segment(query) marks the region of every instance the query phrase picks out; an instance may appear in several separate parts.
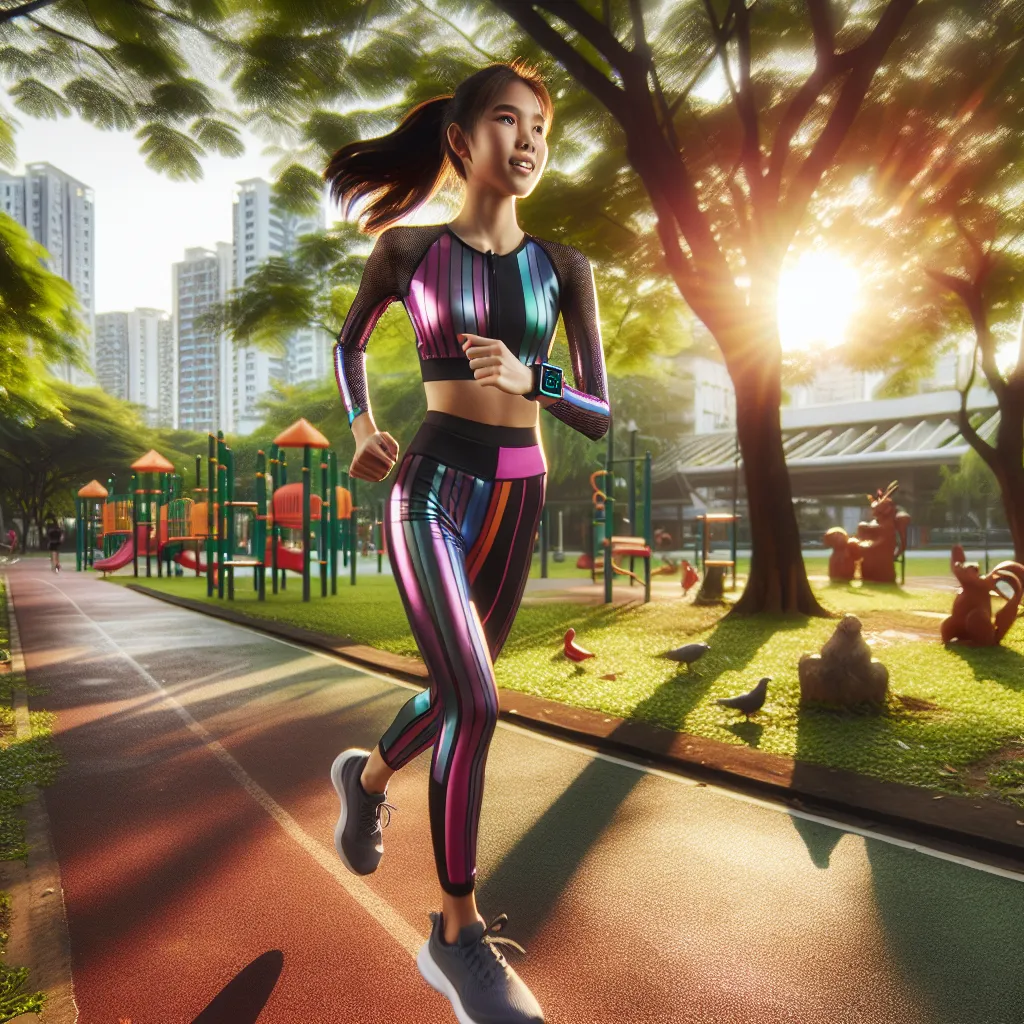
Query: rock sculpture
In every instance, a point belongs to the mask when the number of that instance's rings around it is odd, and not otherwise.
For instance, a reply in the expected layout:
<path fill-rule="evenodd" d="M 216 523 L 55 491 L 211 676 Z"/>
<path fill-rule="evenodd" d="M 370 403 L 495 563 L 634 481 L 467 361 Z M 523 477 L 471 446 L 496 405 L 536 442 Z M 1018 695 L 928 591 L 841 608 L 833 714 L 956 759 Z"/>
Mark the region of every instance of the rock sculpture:
<path fill-rule="evenodd" d="M 833 555 L 830 559 L 830 578 L 835 579 L 852 579 L 854 576 L 832 576 L 833 558 L 839 571 L 846 571 L 847 565 L 840 553 L 843 538 L 847 537 L 848 553 L 860 566 L 860 574 L 863 581 L 895 583 L 895 561 L 905 549 L 907 529 L 911 516 L 907 513 L 898 511 L 892 496 L 899 486 L 894 480 L 885 491 L 878 489 L 875 497 L 867 495 L 874 517 L 870 522 L 859 522 L 856 537 L 849 538 L 841 527 L 831 528 L 826 535 L 826 543 L 833 548 Z"/>
<path fill-rule="evenodd" d="M 951 615 L 941 623 L 942 642 L 949 643 L 955 640 L 967 645 L 982 646 L 998 645 L 1014 622 L 1024 591 L 1024 565 L 1011 561 L 1005 561 L 997 565 L 987 575 L 981 575 L 978 564 L 966 562 L 962 546 L 956 544 L 951 551 L 951 568 L 960 585 L 954 600 Z M 993 593 L 1006 598 L 1006 594 L 997 589 L 1001 583 L 1009 587 L 1010 595 L 993 620 L 991 598 Z"/>
<path fill-rule="evenodd" d="M 823 645 L 820 655 L 804 655 L 799 659 L 798 672 L 802 701 L 818 701 L 849 706 L 867 702 L 879 705 L 885 701 L 888 684 L 888 669 L 871 655 L 871 650 L 861 633 L 861 621 L 854 615 L 845 615 L 828 641 Z"/>

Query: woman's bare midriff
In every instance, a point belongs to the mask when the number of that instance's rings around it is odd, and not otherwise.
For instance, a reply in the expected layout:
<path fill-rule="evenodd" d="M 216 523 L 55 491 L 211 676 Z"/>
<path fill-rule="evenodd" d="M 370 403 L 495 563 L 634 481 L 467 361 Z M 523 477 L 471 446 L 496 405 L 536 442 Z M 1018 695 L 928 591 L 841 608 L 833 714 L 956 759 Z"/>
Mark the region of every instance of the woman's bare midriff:
<path fill-rule="evenodd" d="M 540 409 L 537 402 L 528 400 L 521 395 L 511 395 L 492 386 L 484 386 L 472 380 L 423 381 L 428 409 L 439 411 L 484 423 L 516 427 L 537 427 Z"/>

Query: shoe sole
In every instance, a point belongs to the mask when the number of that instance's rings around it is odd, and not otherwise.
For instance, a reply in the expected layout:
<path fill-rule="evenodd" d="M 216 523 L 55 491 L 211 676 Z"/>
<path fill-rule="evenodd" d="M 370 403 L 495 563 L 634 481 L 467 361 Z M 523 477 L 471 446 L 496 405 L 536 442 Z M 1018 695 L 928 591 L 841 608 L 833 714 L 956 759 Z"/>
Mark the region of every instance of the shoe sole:
<path fill-rule="evenodd" d="M 344 864 L 353 873 L 361 876 L 365 873 L 357 871 L 349 861 L 344 851 L 342 843 L 342 837 L 347 820 L 347 803 L 342 776 L 342 771 L 345 765 L 349 760 L 367 757 L 369 752 L 354 748 L 343 752 L 337 756 L 332 765 L 330 773 L 332 783 L 340 800 L 340 815 L 334 831 L 334 843 L 336 851 Z"/>
<path fill-rule="evenodd" d="M 422 976 L 433 989 L 449 999 L 459 1024 L 480 1024 L 473 1019 L 463 1007 L 457 991 L 441 969 L 433 959 L 430 953 L 430 943 L 428 939 L 421 947 L 417 955 L 417 966 Z"/>

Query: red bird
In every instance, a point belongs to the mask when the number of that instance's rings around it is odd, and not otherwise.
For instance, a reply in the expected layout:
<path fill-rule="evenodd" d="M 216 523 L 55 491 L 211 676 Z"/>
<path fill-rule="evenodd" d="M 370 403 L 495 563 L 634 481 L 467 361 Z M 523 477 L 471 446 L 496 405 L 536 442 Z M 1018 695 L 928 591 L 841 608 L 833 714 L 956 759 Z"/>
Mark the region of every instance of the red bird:
<path fill-rule="evenodd" d="M 684 593 L 685 594 L 698 582 L 700 577 L 696 570 L 692 567 L 688 561 L 684 560 L 682 564 L 684 570 L 681 582 Z"/>
<path fill-rule="evenodd" d="M 574 661 L 579 662 L 591 657 L 595 654 L 577 645 L 574 641 L 576 633 L 575 629 L 571 627 L 567 631 L 564 638 L 564 652 L 567 657 Z"/>

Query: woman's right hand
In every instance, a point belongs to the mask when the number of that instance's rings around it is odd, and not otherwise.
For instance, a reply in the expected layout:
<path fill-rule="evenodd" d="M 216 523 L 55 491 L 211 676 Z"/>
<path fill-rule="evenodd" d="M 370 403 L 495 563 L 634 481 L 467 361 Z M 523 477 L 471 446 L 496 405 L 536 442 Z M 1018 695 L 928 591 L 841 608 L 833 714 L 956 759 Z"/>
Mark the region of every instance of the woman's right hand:
<path fill-rule="evenodd" d="M 375 431 L 357 444 L 355 453 L 349 469 L 349 476 L 372 482 L 379 482 L 386 478 L 398 458 L 399 446 L 396 440 L 386 431 Z"/>

